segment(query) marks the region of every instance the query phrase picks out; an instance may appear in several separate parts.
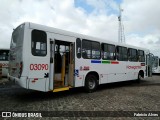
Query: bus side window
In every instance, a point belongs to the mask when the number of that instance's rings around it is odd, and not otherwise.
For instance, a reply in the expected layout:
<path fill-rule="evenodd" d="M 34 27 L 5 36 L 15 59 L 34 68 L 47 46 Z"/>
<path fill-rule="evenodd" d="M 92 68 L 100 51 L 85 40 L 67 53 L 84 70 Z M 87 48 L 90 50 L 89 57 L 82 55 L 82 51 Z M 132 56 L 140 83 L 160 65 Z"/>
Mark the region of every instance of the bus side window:
<path fill-rule="evenodd" d="M 101 57 L 100 47 L 100 43 L 98 42 L 93 41 L 84 39 L 82 41 L 82 57 L 85 59 L 100 59 Z"/>
<path fill-rule="evenodd" d="M 122 52 L 123 56 L 122 60 L 123 58 L 123 61 L 128 61 L 127 48 L 126 47 L 122 47 Z"/>
<path fill-rule="evenodd" d="M 32 46 L 31 44 L 32 50 L 32 55 L 37 56 L 46 56 L 47 52 L 47 36 L 45 32 L 43 31 L 37 30 L 33 30 L 32 33 Z"/>
<path fill-rule="evenodd" d="M 102 46 L 102 51 L 103 55 L 102 53 L 102 58 L 108 60 L 115 60 L 115 45 L 108 44 L 104 43 L 102 43 L 101 48 Z"/>
<path fill-rule="evenodd" d="M 81 42 L 80 38 L 77 38 L 76 41 L 76 48 L 77 58 L 81 58 Z"/>
<path fill-rule="evenodd" d="M 100 53 L 101 55 L 100 50 L 100 44 L 101 43 L 97 42 L 92 41 L 92 59 L 100 59 L 101 57 L 101 56 Z"/>
<path fill-rule="evenodd" d="M 138 58 L 137 60 L 137 50 L 135 49 L 129 48 L 128 51 L 128 57 L 129 61 L 132 61 L 137 62 Z"/>
<path fill-rule="evenodd" d="M 117 45 L 116 52 L 117 60 L 122 61 L 128 61 L 127 48 L 126 47 L 118 46 Z"/>
<path fill-rule="evenodd" d="M 91 41 L 83 39 L 82 42 L 82 57 L 85 59 L 90 59 L 91 57 Z"/>
<path fill-rule="evenodd" d="M 140 50 L 138 50 L 138 56 L 139 62 L 145 62 L 145 60 L 144 51 Z"/>

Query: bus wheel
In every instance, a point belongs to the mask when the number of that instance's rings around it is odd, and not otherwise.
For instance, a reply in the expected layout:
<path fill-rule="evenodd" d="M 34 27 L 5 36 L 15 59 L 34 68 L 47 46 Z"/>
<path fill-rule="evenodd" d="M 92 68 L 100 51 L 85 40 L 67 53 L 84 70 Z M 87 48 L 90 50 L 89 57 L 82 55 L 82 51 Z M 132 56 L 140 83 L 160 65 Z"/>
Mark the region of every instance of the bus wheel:
<path fill-rule="evenodd" d="M 94 75 L 90 74 L 88 75 L 87 76 L 85 82 L 85 88 L 87 92 L 92 92 L 96 90 L 97 86 L 98 86 L 97 79 Z"/>
<path fill-rule="evenodd" d="M 138 74 L 137 84 L 138 83 L 140 83 L 143 78 L 143 73 L 140 71 Z"/>

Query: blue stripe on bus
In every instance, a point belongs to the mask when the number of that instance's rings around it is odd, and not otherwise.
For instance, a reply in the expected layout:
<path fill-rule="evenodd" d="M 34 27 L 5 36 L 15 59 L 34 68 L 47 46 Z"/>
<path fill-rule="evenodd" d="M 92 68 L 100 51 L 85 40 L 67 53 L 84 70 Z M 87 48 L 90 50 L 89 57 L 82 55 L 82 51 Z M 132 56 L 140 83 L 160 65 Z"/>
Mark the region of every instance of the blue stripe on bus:
<path fill-rule="evenodd" d="M 95 60 L 91 60 L 91 63 L 101 63 L 101 61 Z"/>

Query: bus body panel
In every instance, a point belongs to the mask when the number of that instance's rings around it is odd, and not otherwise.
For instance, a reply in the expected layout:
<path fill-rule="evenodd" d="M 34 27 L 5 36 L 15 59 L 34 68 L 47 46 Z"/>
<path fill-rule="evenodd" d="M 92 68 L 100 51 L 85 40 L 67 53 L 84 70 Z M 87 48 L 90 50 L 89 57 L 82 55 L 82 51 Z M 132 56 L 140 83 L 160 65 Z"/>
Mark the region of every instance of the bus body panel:
<path fill-rule="evenodd" d="M 53 58 L 51 58 L 51 44 L 53 41 L 53 48 L 56 49 L 58 44 L 67 45 L 64 47 L 69 47 L 69 52 L 73 51 L 73 56 L 69 53 L 72 57 L 72 61 L 66 69 L 71 69 L 75 71 L 70 71 L 64 75 L 64 80 L 67 80 L 68 83 L 64 83 L 72 87 L 81 87 L 85 85 L 86 76 L 92 72 L 98 73 L 99 83 L 100 84 L 131 80 L 134 80 L 138 78 L 138 74 L 140 70 L 144 72 L 144 78 L 148 76 L 147 69 L 147 65 L 144 60 L 144 62 L 122 61 L 118 61 L 117 59 L 113 60 L 105 60 L 101 58 L 99 59 L 84 59 L 83 57 L 77 58 L 76 53 L 76 42 L 75 42 L 77 38 L 84 39 L 92 40 L 101 43 L 107 43 L 112 44 L 116 46 L 120 45 L 129 48 L 133 48 L 139 50 L 139 49 L 145 51 L 145 54 L 149 54 L 148 50 L 133 46 L 109 41 L 104 41 L 100 39 L 83 35 L 65 31 L 36 24 L 30 23 L 25 23 L 23 46 L 19 47 L 16 51 L 12 49 L 13 57 L 16 56 L 15 60 L 10 59 L 10 65 L 11 65 L 9 74 L 11 78 L 16 80 L 23 87 L 29 89 L 37 90 L 42 91 L 49 91 L 55 89 L 55 81 L 62 78 L 62 69 L 57 74 L 55 71 L 55 66 L 57 65 L 55 61 L 55 57 L 56 51 L 53 52 Z M 41 39 L 41 37 L 37 37 L 37 39 L 33 40 L 35 37 L 31 36 L 35 33 L 41 36 L 40 32 L 45 34 L 46 38 L 46 47 L 43 48 L 46 49 L 46 54 L 41 56 L 37 55 L 33 52 L 34 46 L 36 51 L 38 46 L 37 44 L 38 38 Z M 20 78 L 19 77 L 20 67 L 19 65 L 15 72 L 13 72 L 15 66 L 20 64 L 22 60 L 23 68 Z M 59 51 L 61 54 L 61 60 L 66 59 L 66 53 Z M 45 46 L 42 39 L 39 46 Z M 54 79 L 50 79 L 52 74 Z M 51 60 L 53 64 L 51 69 Z M 103 62 L 105 61 L 110 61 L 107 63 Z M 73 76 L 69 77 L 71 73 Z M 44 51 L 39 51 L 42 52 Z"/>

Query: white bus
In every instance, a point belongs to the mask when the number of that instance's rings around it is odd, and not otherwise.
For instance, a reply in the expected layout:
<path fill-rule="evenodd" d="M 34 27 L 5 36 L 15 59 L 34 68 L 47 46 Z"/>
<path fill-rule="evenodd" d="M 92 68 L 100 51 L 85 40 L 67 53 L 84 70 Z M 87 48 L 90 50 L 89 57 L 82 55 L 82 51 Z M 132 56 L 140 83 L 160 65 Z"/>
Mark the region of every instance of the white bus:
<path fill-rule="evenodd" d="M 41 91 L 51 91 L 55 92 L 67 90 L 74 87 L 85 87 L 88 92 L 96 90 L 97 86 L 101 84 L 132 80 L 140 80 L 151 75 L 150 72 L 153 72 L 148 69 L 149 50 L 133 46 L 109 41 L 80 34 L 40 25 L 26 22 L 22 24 L 15 29 L 12 34 L 12 38 L 10 48 L 9 69 L 9 73 L 8 78 L 14 81 L 24 88 L 36 90 Z"/>
<path fill-rule="evenodd" d="M 153 73 L 158 74 L 160 73 L 160 58 L 158 56 L 154 56 L 153 60 L 152 73 L 155 74 Z"/>
<path fill-rule="evenodd" d="M 8 61 L 9 49 L 0 49 L 0 64 L 2 64 L 2 75 L 3 77 L 7 77 L 8 73 Z"/>

